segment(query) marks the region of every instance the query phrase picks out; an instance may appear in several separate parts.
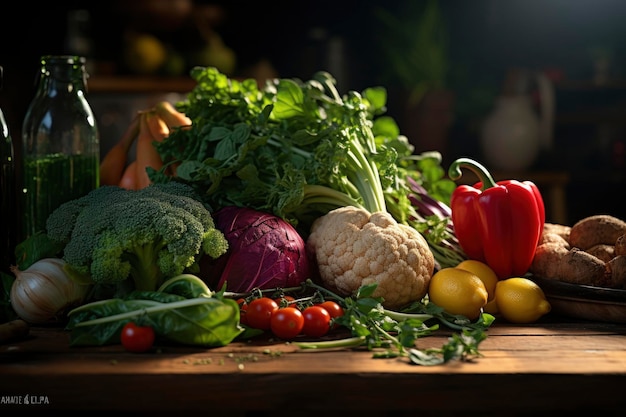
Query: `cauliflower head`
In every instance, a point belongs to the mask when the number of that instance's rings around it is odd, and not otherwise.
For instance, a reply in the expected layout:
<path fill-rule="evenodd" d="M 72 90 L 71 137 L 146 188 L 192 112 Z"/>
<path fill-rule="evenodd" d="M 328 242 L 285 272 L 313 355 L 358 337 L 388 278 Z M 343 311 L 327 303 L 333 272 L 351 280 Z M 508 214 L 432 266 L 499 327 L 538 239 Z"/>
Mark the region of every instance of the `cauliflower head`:
<path fill-rule="evenodd" d="M 315 220 L 312 225 L 307 241 L 307 249 L 312 259 L 316 261 L 322 283 L 327 288 L 343 296 L 352 296 L 362 285 L 377 284 L 373 297 L 382 297 L 384 308 L 396 309 L 421 299 L 426 295 L 431 278 L 434 272 L 435 260 L 426 240 L 417 230 L 407 225 L 399 223 L 387 212 L 379 212 L 371 213 L 361 208 L 346 206 L 331 211 Z"/>

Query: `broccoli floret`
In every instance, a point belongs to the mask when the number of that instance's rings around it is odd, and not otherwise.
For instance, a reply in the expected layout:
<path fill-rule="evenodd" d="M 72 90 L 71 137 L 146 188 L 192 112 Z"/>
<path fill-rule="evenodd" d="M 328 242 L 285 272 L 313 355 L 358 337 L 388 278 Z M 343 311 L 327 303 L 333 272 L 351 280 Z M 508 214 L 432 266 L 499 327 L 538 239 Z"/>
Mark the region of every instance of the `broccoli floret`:
<path fill-rule="evenodd" d="M 47 220 L 46 232 L 51 240 L 64 243 L 63 254 L 67 271 L 71 276 L 80 281 L 99 284 L 119 284 L 130 278 L 136 290 L 155 291 L 164 280 L 180 274 L 193 267 L 203 254 L 216 258 L 227 252 L 228 243 L 223 233 L 216 228 L 208 206 L 204 205 L 194 190 L 188 185 L 172 181 L 161 184 L 154 184 L 139 190 L 129 190 L 115 186 L 103 186 L 78 199 L 67 202 L 51 213 Z"/>

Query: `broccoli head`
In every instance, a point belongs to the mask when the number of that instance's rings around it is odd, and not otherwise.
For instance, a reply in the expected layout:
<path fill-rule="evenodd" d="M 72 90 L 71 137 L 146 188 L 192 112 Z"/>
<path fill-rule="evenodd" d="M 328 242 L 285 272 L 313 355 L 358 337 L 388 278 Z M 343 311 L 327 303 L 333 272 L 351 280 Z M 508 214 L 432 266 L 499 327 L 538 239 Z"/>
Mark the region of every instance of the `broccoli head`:
<path fill-rule="evenodd" d="M 49 215 L 45 229 L 49 238 L 64 245 L 63 254 L 68 274 L 77 280 L 99 284 L 119 284 L 131 278 L 134 290 L 155 291 L 165 279 L 178 275 L 195 265 L 203 254 L 216 258 L 227 252 L 228 243 L 223 233 L 216 228 L 208 206 L 204 205 L 194 190 L 189 185 L 172 181 L 161 184 L 154 184 L 139 190 L 129 190 L 116 186 L 102 186 L 82 197 L 63 204 Z"/>

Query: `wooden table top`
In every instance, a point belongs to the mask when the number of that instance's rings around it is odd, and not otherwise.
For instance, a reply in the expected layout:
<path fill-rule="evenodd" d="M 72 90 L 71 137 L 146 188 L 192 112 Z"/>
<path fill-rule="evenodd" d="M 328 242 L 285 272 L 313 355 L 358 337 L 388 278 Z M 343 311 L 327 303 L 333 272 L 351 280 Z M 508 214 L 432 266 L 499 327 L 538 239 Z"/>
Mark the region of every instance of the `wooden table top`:
<path fill-rule="evenodd" d="M 319 415 L 323 411 L 378 416 L 397 415 L 401 412 L 419 411 L 419 416 L 475 415 L 488 416 L 505 414 L 511 416 L 550 412 L 593 411 L 593 415 L 622 415 L 626 409 L 626 325 L 565 319 L 547 316 L 532 325 L 515 325 L 496 322 L 488 331 L 488 338 L 479 345 L 482 356 L 471 362 L 450 362 L 444 365 L 427 367 L 409 364 L 408 359 L 373 359 L 372 352 L 343 350 L 327 351 L 299 350 L 292 344 L 264 339 L 251 342 L 236 342 L 222 348 L 204 349 L 176 346 L 161 347 L 150 353 L 136 354 L 125 352 L 121 346 L 69 348 L 69 335 L 61 328 L 33 327 L 26 339 L 0 345 L 0 412 L 4 417 L 6 410 L 32 411 L 73 410 L 146 411 L 146 415 L 170 415 L 176 411 L 210 411 L 212 416 L 277 415 Z M 417 348 L 441 347 L 451 333 L 443 329 L 430 336 L 418 339 Z"/>

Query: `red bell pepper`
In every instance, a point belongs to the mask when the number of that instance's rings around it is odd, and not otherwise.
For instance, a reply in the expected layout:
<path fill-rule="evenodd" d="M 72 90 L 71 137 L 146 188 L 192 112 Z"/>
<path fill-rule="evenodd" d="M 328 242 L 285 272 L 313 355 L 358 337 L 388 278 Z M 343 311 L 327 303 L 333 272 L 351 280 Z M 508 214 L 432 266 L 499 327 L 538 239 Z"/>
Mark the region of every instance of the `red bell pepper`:
<path fill-rule="evenodd" d="M 459 244 L 469 259 L 474 259 L 485 263 L 493 269 L 500 280 L 515 276 L 523 276 L 530 268 L 545 221 L 545 209 L 543 199 L 536 185 L 530 181 L 507 180 L 495 182 L 487 169 L 473 159 L 459 158 L 450 165 L 448 175 L 454 181 L 461 177 L 461 168 L 471 169 L 480 181 L 473 185 L 458 185 L 453 192 L 451 198 L 452 222 Z"/>

